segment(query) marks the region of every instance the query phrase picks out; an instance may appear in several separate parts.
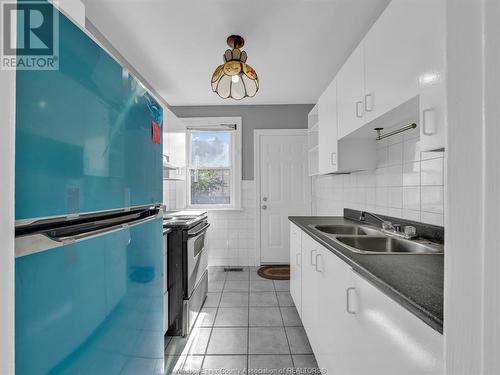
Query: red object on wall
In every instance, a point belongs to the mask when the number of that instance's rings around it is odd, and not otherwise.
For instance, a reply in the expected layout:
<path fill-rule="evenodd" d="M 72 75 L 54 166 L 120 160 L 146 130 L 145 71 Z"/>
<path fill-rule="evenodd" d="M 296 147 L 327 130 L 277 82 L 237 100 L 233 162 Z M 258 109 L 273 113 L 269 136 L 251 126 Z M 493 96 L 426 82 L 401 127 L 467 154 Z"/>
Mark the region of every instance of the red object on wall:
<path fill-rule="evenodd" d="M 155 144 L 161 144 L 161 129 L 159 125 L 154 121 L 152 121 L 151 124 L 151 132 L 152 142 Z"/>

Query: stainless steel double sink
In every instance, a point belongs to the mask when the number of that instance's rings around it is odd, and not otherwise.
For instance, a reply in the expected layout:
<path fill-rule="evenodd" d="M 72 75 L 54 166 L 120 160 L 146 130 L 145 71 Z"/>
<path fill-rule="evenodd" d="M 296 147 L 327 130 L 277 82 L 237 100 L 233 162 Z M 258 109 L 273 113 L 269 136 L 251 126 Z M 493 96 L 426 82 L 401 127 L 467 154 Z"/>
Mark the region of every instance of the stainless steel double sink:
<path fill-rule="evenodd" d="M 375 228 L 363 225 L 310 225 L 310 227 L 340 243 L 353 252 L 363 254 L 383 254 L 387 255 L 394 254 L 443 254 L 443 245 L 419 238 L 410 240 L 399 238 L 386 234 Z"/>

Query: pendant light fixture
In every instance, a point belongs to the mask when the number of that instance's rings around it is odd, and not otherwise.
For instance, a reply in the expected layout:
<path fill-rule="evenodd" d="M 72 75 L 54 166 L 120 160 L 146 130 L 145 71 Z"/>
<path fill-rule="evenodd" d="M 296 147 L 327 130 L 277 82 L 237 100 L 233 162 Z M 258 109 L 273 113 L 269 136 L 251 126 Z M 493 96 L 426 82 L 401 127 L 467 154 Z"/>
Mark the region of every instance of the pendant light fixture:
<path fill-rule="evenodd" d="M 244 39 L 238 35 L 232 35 L 227 38 L 227 43 L 230 48 L 225 51 L 223 58 L 225 64 L 218 66 L 212 76 L 211 82 L 212 90 L 218 94 L 222 98 L 232 98 L 237 100 L 241 100 L 245 97 L 254 97 L 259 88 L 259 83 L 257 74 L 253 68 L 246 64 L 247 56 L 246 52 L 241 50 L 244 44 Z"/>

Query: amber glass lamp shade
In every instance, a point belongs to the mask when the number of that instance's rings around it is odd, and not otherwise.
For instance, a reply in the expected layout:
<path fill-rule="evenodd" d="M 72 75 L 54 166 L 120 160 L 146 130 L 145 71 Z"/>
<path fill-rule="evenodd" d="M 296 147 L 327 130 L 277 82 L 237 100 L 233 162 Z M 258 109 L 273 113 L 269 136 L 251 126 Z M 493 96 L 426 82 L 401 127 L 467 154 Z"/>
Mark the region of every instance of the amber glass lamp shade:
<path fill-rule="evenodd" d="M 224 55 L 224 64 L 218 66 L 212 76 L 211 82 L 212 90 L 218 94 L 222 98 L 232 98 L 238 100 L 248 97 L 254 97 L 259 88 L 259 82 L 257 74 L 250 65 L 246 64 L 247 56 L 246 52 L 239 49 L 240 48 L 227 49 Z"/>

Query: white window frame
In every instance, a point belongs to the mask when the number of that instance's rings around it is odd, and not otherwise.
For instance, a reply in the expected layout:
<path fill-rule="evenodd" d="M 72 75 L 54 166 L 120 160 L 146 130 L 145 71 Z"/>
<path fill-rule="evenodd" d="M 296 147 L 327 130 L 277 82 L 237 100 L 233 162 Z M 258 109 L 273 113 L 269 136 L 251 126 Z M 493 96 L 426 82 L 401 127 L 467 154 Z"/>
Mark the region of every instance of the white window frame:
<path fill-rule="evenodd" d="M 241 191 L 242 169 L 242 145 L 241 126 L 242 122 L 241 117 L 198 117 L 194 118 L 184 118 L 182 119 L 186 126 L 186 200 L 187 208 L 194 209 L 219 210 L 237 210 L 241 209 Z M 208 131 L 212 129 L 221 130 L 228 130 L 227 124 L 233 124 L 237 126 L 232 134 L 230 150 L 231 154 L 231 179 L 230 204 L 191 204 L 191 132 L 198 130 L 204 130 Z"/>

